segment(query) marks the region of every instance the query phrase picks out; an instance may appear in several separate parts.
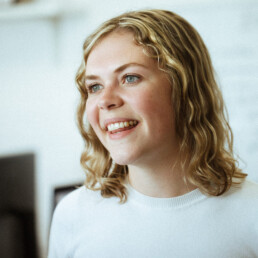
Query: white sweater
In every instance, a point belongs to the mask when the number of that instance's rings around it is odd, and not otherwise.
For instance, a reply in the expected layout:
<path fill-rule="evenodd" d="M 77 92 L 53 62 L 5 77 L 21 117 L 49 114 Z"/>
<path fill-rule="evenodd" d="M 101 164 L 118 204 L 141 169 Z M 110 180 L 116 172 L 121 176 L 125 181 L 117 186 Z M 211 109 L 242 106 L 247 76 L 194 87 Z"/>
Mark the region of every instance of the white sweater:
<path fill-rule="evenodd" d="M 197 189 L 182 196 L 171 198 L 156 198 L 146 196 L 138 192 L 128 185 L 128 201 L 124 204 L 119 204 L 117 197 L 107 198 L 101 197 L 99 192 L 94 192 L 82 187 L 76 190 L 63 199 L 56 209 L 53 218 L 50 237 L 49 258 L 149 258 L 185 257 L 194 258 L 239 258 L 258 257 L 258 184 L 246 180 L 240 188 L 231 188 L 229 192 L 219 197 L 208 197 L 204 195 Z"/>

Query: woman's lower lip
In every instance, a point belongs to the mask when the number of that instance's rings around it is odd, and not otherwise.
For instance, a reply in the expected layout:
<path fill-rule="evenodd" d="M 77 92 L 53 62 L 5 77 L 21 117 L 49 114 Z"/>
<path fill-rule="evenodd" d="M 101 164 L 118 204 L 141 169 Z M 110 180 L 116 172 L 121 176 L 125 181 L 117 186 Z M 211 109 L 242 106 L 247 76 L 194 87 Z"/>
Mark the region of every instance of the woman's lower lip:
<path fill-rule="evenodd" d="M 125 137 L 134 131 L 134 129 L 138 126 L 135 126 L 129 129 L 114 133 L 108 131 L 109 138 L 113 140 L 118 139 L 124 138 Z"/>

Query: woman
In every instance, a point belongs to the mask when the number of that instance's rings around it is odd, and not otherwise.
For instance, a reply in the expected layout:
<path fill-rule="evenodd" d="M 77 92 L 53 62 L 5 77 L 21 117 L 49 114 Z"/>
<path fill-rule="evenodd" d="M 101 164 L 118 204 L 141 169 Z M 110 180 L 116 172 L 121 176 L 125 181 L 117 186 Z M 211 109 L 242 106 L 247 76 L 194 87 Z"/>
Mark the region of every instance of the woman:
<path fill-rule="evenodd" d="M 185 20 L 172 12 L 160 10 L 148 10 L 127 13 L 106 22 L 87 38 L 83 46 L 84 57 L 76 78 L 81 97 L 78 113 L 78 125 L 85 143 L 85 149 L 81 158 L 81 163 L 86 172 L 85 186 L 76 190 L 63 200 L 56 209 L 52 224 L 49 257 L 229 257 L 258 257 L 258 185 L 245 179 L 246 175 L 238 167 L 233 155 L 232 133 L 224 114 L 224 105 L 221 93 L 215 81 L 211 61 L 207 50 L 197 31 Z M 86 116 L 89 123 L 84 122 Z"/>

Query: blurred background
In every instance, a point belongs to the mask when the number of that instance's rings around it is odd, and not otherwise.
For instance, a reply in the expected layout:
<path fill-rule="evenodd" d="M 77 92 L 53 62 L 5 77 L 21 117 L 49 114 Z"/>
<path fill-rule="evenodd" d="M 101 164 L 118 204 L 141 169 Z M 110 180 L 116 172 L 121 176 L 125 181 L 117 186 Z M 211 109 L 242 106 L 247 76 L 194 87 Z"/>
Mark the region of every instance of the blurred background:
<path fill-rule="evenodd" d="M 91 32 L 104 20 L 125 11 L 146 8 L 159 8 L 172 10 L 185 18 L 200 32 L 210 52 L 216 73 L 223 92 L 235 138 L 235 151 L 241 157 L 240 165 L 253 181 L 258 182 L 256 163 L 258 151 L 258 104 L 258 0 L 115 0 L 84 0 L 39 0 L 23 1 L 0 0 L 0 227 L 2 232 L 0 236 L 2 257 L 38 257 L 42 258 L 47 256 L 49 229 L 55 204 L 62 193 L 83 182 L 84 174 L 79 163 L 80 155 L 83 148 L 83 143 L 76 126 L 75 112 L 79 97 L 74 80 L 76 71 L 82 59 L 82 44 L 87 35 Z"/>

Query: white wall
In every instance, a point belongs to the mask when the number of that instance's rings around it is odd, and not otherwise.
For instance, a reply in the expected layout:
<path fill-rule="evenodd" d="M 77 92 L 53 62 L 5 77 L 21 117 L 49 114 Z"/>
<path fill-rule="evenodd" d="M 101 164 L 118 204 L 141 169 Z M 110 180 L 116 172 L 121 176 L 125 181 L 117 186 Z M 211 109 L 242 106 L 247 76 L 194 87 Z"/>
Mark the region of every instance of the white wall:
<path fill-rule="evenodd" d="M 37 156 L 36 172 L 38 227 L 42 257 L 46 256 L 47 243 L 52 204 L 52 190 L 56 186 L 76 183 L 83 180 L 83 173 L 79 164 L 80 153 L 83 145 L 75 124 L 75 114 L 78 95 L 74 81 L 75 73 L 81 59 L 81 51 L 83 39 L 102 21 L 124 11 L 142 8 L 165 8 L 176 12 L 186 18 L 197 28 L 209 48 L 220 82 L 228 109 L 231 124 L 234 131 L 236 150 L 245 163 L 241 162 L 250 178 L 258 182 L 258 174 L 256 170 L 256 159 L 258 152 L 258 140 L 257 136 L 258 122 L 257 89 L 258 85 L 258 1 L 203 1 L 199 0 L 169 1 L 134 0 L 129 1 L 113 0 L 108 1 L 94 0 L 86 4 L 87 8 L 76 17 L 67 17 L 59 20 L 41 19 L 6 21 L 0 21 L 0 156 L 29 151 L 34 151 Z"/>

